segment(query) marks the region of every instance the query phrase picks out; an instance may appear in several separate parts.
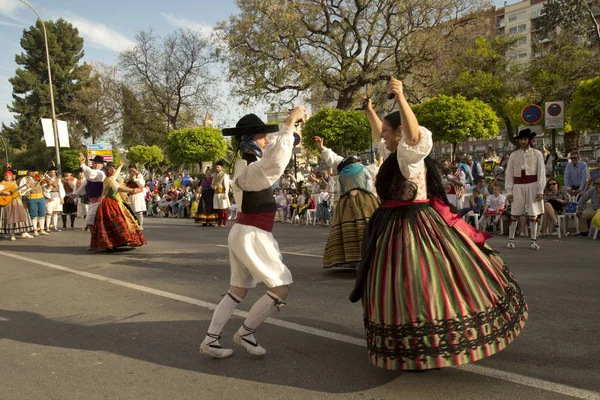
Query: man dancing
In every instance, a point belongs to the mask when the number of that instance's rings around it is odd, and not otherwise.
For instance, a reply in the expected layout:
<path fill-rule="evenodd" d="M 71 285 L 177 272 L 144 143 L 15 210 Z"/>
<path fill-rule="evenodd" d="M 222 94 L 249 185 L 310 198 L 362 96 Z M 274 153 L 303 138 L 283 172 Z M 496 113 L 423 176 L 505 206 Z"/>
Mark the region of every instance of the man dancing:
<path fill-rule="evenodd" d="M 543 154 L 530 146 L 530 141 L 536 134 L 529 129 L 522 129 L 517 136 L 520 148 L 513 152 L 510 156 L 507 166 L 505 180 L 507 199 L 511 204 L 511 218 L 509 228 L 509 241 L 506 248 L 515 249 L 515 235 L 520 215 L 528 215 L 530 224 L 530 249 L 535 250 L 539 249 L 536 239 L 540 217 L 544 212 L 543 192 L 546 184 L 545 167 Z"/>
<path fill-rule="evenodd" d="M 250 114 L 243 117 L 234 128 L 223 129 L 223 136 L 237 136 L 242 159 L 237 163 L 232 186 L 235 200 L 238 207 L 237 222 L 230 231 L 228 239 L 231 272 L 230 289 L 215 310 L 206 336 L 200 347 L 200 353 L 216 358 L 225 358 L 233 355 L 233 350 L 222 348 L 219 342 L 222 329 L 250 288 L 254 288 L 259 281 L 265 284 L 268 290 L 251 308 L 246 319 L 233 338 L 234 343 L 245 348 L 251 354 L 259 356 L 266 354 L 266 350 L 260 346 L 254 336 L 256 329 L 276 310 L 283 306 L 288 295 L 288 285 L 293 282 L 290 271 L 282 261 L 278 245 L 271 232 L 273 227 L 277 208 L 273 197 L 272 186 L 279 179 L 291 157 L 294 140 L 294 126 L 296 122 L 304 120 L 306 116 L 306 107 L 296 107 L 289 114 L 280 130 L 277 126 L 264 124 L 256 115 Z"/>
<path fill-rule="evenodd" d="M 215 167 L 216 172 L 213 176 L 212 185 L 214 191 L 213 206 L 218 215 L 217 226 L 226 228 L 228 216 L 228 211 L 230 207 L 229 195 L 230 181 L 230 177 L 223 169 L 223 160 L 216 162 Z"/>
<path fill-rule="evenodd" d="M 96 215 L 100 202 L 103 189 L 103 182 L 106 176 L 103 170 L 104 160 L 102 156 L 95 156 L 91 161 L 91 168 L 86 165 L 86 158 L 81 152 L 79 155 L 80 167 L 83 171 L 86 182 L 85 187 L 85 192 L 88 198 L 89 202 L 86 219 L 85 220 L 86 226 L 90 231 L 94 223 Z"/>

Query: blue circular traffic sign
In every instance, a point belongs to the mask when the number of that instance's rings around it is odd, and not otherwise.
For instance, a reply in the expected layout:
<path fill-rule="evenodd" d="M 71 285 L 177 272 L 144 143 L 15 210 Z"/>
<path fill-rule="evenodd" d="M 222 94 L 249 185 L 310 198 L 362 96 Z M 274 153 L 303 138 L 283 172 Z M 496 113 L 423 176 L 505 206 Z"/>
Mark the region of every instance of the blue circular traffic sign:
<path fill-rule="evenodd" d="M 298 145 L 300 143 L 301 139 L 300 135 L 296 133 L 293 134 L 294 138 L 294 142 L 293 145 L 294 147 Z"/>
<path fill-rule="evenodd" d="M 547 111 L 549 115 L 555 117 L 560 115 L 562 111 L 562 108 L 560 104 L 554 103 L 552 104 L 551 104 L 547 107 Z"/>
<path fill-rule="evenodd" d="M 535 124 L 541 120 L 543 115 L 542 109 L 539 106 L 535 105 L 528 105 L 523 109 L 522 113 L 522 117 L 523 121 L 529 124 Z"/>

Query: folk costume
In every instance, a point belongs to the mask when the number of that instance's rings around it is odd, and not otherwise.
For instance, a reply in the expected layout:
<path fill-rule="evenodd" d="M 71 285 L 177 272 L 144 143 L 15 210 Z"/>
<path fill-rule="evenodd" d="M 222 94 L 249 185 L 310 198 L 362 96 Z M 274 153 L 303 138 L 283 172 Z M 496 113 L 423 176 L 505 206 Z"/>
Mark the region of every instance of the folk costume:
<path fill-rule="evenodd" d="M 121 188 L 116 178 L 116 174 L 102 180 L 103 188 L 100 201 L 95 216 L 95 221 L 93 225 L 90 247 L 90 250 L 112 249 L 123 246 L 139 247 L 147 243 L 140 227 L 133 215 L 123 203 L 122 197 L 119 194 Z"/>
<path fill-rule="evenodd" d="M 33 236 L 28 233 L 33 228 L 30 217 L 24 207 L 22 201 L 19 191 L 19 187 L 12 179 L 8 181 L 7 177 L 11 175 L 14 179 L 15 174 L 11 169 L 4 172 L 5 179 L 0 184 L 0 192 L 8 192 L 7 195 L 12 197 L 13 193 L 17 194 L 17 197 L 13 197 L 8 205 L 0 208 L 0 233 L 5 234 L 9 234 L 12 241 L 16 240 L 15 235 L 20 233 L 22 238 L 33 238 Z"/>
<path fill-rule="evenodd" d="M 364 229 L 374 211 L 379 207 L 380 203 L 372 192 L 376 175 L 379 168 L 374 164 L 364 166 L 358 163 L 358 158 L 352 156 L 345 159 L 325 146 L 322 151 L 322 157 L 329 166 L 338 170 L 338 184 L 341 195 L 336 207 L 329 234 L 325 247 L 323 262 L 323 268 L 329 268 L 343 265 L 356 268 L 361 259 L 361 246 Z"/>
<path fill-rule="evenodd" d="M 507 196 L 513 195 L 511 206 L 511 219 L 509 227 L 509 241 L 507 248 L 512 249 L 516 247 L 514 241 L 518 220 L 521 215 L 528 215 L 530 223 L 530 249 L 535 250 L 539 249 L 537 242 L 537 234 L 540 218 L 544 213 L 544 199 L 536 200 L 536 195 L 543 195 L 546 184 L 545 166 L 543 154 L 529 145 L 526 150 L 518 149 L 511 154 L 509 158 L 505 175 L 505 185 Z M 529 129 L 522 129 L 516 139 L 526 138 L 530 140 L 537 135 Z"/>
<path fill-rule="evenodd" d="M 70 219 L 70 223 L 71 229 L 73 229 L 75 220 L 77 216 L 77 205 L 76 200 L 73 194 L 76 191 L 78 182 L 77 179 L 70 175 L 63 178 L 62 182 L 65 194 L 64 201 L 62 207 L 62 215 L 63 229 L 67 229 L 67 215 Z M 70 173 L 70 171 L 65 171 L 65 173 Z"/>
<path fill-rule="evenodd" d="M 104 171 L 100 169 L 93 169 L 83 163 L 80 166 L 84 174 L 85 182 L 85 192 L 87 200 L 89 203 L 87 207 L 87 213 L 85 222 L 87 227 L 91 227 L 94 223 L 96 215 L 103 191 L 103 182 L 106 176 Z M 104 163 L 102 156 L 95 156 L 92 162 L 99 164 Z"/>
<path fill-rule="evenodd" d="M 135 194 L 130 194 L 129 197 L 131 210 L 132 210 L 136 217 L 141 228 L 143 228 L 144 212 L 146 212 L 147 208 L 144 189 L 142 192 Z M 133 188 L 138 187 L 143 189 L 146 185 L 146 182 L 142 174 L 136 171 L 136 173 L 132 175 L 128 187 Z M 130 168 L 134 168 L 136 167 L 130 164 Z"/>
<path fill-rule="evenodd" d="M 293 281 L 291 273 L 283 261 L 278 245 L 272 234 L 277 209 L 273 195 L 272 187 L 282 174 L 291 157 L 294 140 L 294 129 L 285 125 L 279 130 L 277 126 L 264 124 L 255 114 L 245 115 L 237 124 L 235 128 L 223 129 L 224 136 L 238 136 L 242 158 L 237 162 L 232 186 L 234 197 L 238 206 L 237 219 L 229 234 L 228 240 L 231 274 L 230 285 L 234 287 L 250 289 L 255 287 L 260 282 L 271 288 L 290 285 Z M 269 289 L 253 306 L 242 326 L 234 336 L 234 343 L 243 347 L 252 355 L 264 355 L 267 351 L 259 345 L 253 335 L 260 324 L 286 303 Z M 200 353 L 217 358 L 223 358 L 233 355 L 233 350 L 222 348 L 219 342 L 222 329 L 242 299 L 229 291 L 216 308 L 206 336 L 200 347 Z M 253 140 L 255 135 L 269 134 L 269 144 L 263 152 Z"/>
<path fill-rule="evenodd" d="M 25 197 L 28 212 L 32 223 L 34 236 L 45 235 L 49 234 L 44 230 L 44 226 L 46 215 L 46 201 L 40 181 L 35 179 L 36 167 L 31 167 L 28 172 L 28 175 L 21 180 L 18 185 L 21 186 L 27 185 L 27 189 L 23 192 L 21 192 Z M 38 234 L 38 225 L 40 230 Z"/>
<path fill-rule="evenodd" d="M 420 138 L 417 144 L 409 145 L 402 136 L 395 152 L 387 152 L 376 179 L 376 189 L 382 203 L 372 216 L 364 233 L 362 262 L 357 272 L 356 284 L 349 300 L 356 302 L 362 299 L 369 360 L 373 365 L 386 369 L 424 370 L 471 363 L 492 355 L 503 349 L 517 337 L 527 317 L 527 306 L 519 286 L 503 262 L 484 242 L 490 236 L 473 228 L 451 211 L 435 162 L 427 157 L 433 146 L 431 131 L 419 126 Z M 396 111 L 396 122 L 394 130 L 400 125 L 400 115 Z"/>
<path fill-rule="evenodd" d="M 226 226 L 227 222 L 230 205 L 229 195 L 230 183 L 230 176 L 222 170 L 220 172 L 216 172 L 213 176 L 212 182 L 212 186 L 214 190 L 213 207 L 217 214 L 217 226 Z M 222 161 L 218 161 L 215 165 L 223 167 L 224 163 Z"/>
<path fill-rule="evenodd" d="M 212 176 L 205 176 L 200 183 L 201 192 L 198 201 L 198 207 L 197 212 L 194 216 L 195 223 L 199 223 L 203 226 L 213 226 L 217 220 L 217 215 L 214 209 L 213 205 L 214 191 L 212 187 Z"/>
<path fill-rule="evenodd" d="M 43 183 L 42 186 L 46 200 L 46 217 L 45 221 L 46 225 L 46 231 L 49 232 L 52 224 L 54 232 L 61 231 L 58 227 L 58 218 L 62 210 L 65 194 L 65 191 L 61 179 L 57 176 L 51 176 L 45 179 L 47 183 Z M 49 171 L 55 171 L 58 169 L 54 166 L 49 168 Z"/>

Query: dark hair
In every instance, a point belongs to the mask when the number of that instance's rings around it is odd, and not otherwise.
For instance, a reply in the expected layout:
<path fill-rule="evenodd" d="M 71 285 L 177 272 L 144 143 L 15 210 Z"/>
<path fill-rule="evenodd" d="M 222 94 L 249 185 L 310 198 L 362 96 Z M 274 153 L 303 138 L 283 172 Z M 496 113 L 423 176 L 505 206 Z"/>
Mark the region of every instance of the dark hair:
<path fill-rule="evenodd" d="M 399 111 L 394 111 L 394 112 L 387 114 L 384 118 L 393 129 L 396 130 L 401 124 L 401 119 Z"/>
<path fill-rule="evenodd" d="M 359 158 L 356 156 L 353 155 L 346 157 L 342 162 L 338 164 L 337 168 L 338 172 L 340 172 L 347 166 L 356 163 L 360 162 Z"/>

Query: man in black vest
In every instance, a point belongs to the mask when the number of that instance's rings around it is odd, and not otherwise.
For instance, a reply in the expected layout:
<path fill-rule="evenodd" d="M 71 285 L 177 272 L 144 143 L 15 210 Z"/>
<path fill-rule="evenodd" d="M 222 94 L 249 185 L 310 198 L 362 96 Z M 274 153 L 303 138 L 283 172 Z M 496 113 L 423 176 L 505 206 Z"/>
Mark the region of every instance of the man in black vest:
<path fill-rule="evenodd" d="M 276 310 L 283 306 L 288 295 L 288 287 L 293 281 L 289 269 L 282 263 L 278 245 L 271 232 L 273 227 L 277 209 L 271 188 L 281 176 L 292 155 L 295 124 L 306 119 L 306 107 L 295 107 L 289 114 L 280 129 L 274 125 L 266 125 L 254 114 L 247 115 L 238 121 L 236 127 L 222 130 L 224 136 L 236 136 L 242 158 L 236 165 L 235 174 L 231 184 L 238 209 L 237 222 L 230 231 L 228 239 L 231 273 L 230 288 L 215 310 L 206 336 L 200 347 L 200 353 L 216 358 L 225 358 L 233 355 L 233 350 L 222 348 L 219 342 L 222 329 L 246 294 L 260 282 L 264 283 L 268 290 L 252 307 L 246 319 L 233 338 L 234 343 L 245 348 L 250 354 L 261 356 L 267 352 L 254 337 L 255 330 Z"/>
<path fill-rule="evenodd" d="M 86 181 L 85 192 L 89 200 L 88 210 L 85 222 L 86 222 L 86 226 L 90 231 L 94 223 L 96 214 L 102 193 L 103 187 L 103 182 L 106 176 L 103 170 L 104 162 L 102 156 L 96 155 L 91 161 L 92 168 L 86 165 L 86 158 L 81 152 L 79 155 L 80 167 L 84 174 Z"/>

